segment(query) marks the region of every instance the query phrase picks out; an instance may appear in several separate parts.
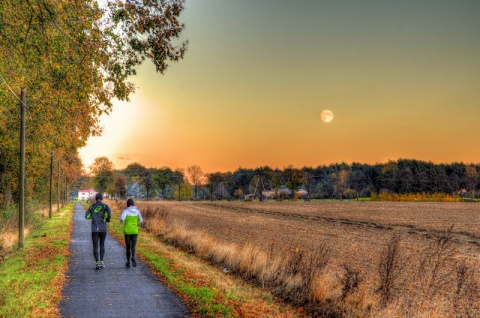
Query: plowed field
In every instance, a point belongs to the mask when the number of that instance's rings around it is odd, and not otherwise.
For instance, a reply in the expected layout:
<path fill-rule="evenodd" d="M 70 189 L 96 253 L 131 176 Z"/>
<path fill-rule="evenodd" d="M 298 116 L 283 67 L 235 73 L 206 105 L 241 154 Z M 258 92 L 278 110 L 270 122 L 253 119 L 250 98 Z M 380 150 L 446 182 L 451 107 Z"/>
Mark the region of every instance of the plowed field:
<path fill-rule="evenodd" d="M 398 306 L 396 310 L 406 316 L 431 316 L 435 311 L 441 316 L 480 316 L 480 306 L 477 301 L 480 294 L 478 269 L 480 265 L 480 204 L 452 202 L 366 202 L 345 201 L 341 202 L 147 202 L 139 204 L 140 209 L 149 205 L 160 205 L 159 216 L 169 214 L 165 222 L 174 228 L 187 228 L 187 232 L 199 231 L 232 248 L 239 255 L 244 255 L 241 250 L 262 250 L 274 259 L 291 260 L 300 255 L 320 255 L 323 247 L 327 246 L 328 263 L 320 275 L 322 283 L 314 286 L 330 286 L 327 291 L 333 293 L 329 296 L 341 303 L 346 299 L 341 294 L 349 284 L 347 278 L 358 279 L 372 298 L 361 298 L 360 304 L 368 299 L 378 299 L 381 292 L 378 286 L 386 286 L 386 268 L 392 269 L 389 282 L 394 282 L 392 293 Z M 386 252 L 394 246 L 400 246 L 394 257 L 395 263 L 387 263 Z M 202 239 L 195 233 L 194 237 L 201 243 Z M 312 271 L 316 266 L 305 263 Z M 375 301 L 378 311 L 383 308 Z M 360 317 L 365 312 L 356 310 Z M 220 246 L 219 253 L 225 248 Z"/>
<path fill-rule="evenodd" d="M 413 252 L 423 250 L 435 236 L 453 225 L 454 241 L 460 256 L 476 262 L 480 253 L 480 205 L 473 203 L 421 202 L 345 202 L 152 202 L 139 204 L 159 204 L 168 207 L 170 219 L 182 220 L 189 228 L 202 231 L 223 242 L 241 245 L 252 244 L 267 250 L 272 248 L 280 252 L 290 249 L 313 249 L 318 242 L 327 241 L 333 249 L 336 260 L 340 262 L 352 261 L 364 267 L 374 266 L 379 252 L 394 234 L 400 236 L 404 246 Z"/>

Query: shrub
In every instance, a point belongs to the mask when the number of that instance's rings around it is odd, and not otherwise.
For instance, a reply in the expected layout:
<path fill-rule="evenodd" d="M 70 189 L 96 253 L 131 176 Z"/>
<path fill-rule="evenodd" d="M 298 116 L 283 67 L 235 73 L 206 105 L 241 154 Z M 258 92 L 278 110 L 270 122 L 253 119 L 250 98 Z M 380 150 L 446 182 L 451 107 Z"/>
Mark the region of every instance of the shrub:
<path fill-rule="evenodd" d="M 369 188 L 365 188 L 360 191 L 359 196 L 363 198 L 367 198 L 371 197 L 372 193 L 372 192 Z"/>
<path fill-rule="evenodd" d="M 443 193 L 435 193 L 431 194 L 423 193 L 416 193 L 400 194 L 396 193 L 380 192 L 380 194 L 372 193 L 371 198 L 372 201 L 424 201 L 447 202 L 452 202 L 463 201 L 465 200 L 458 197 L 456 197 Z"/>
<path fill-rule="evenodd" d="M 348 189 L 344 191 L 343 192 L 342 194 L 344 198 L 349 199 L 353 199 L 357 197 L 357 191 L 356 191 L 352 189 Z"/>
<path fill-rule="evenodd" d="M 6 230 L 14 228 L 18 222 L 18 206 L 14 205 L 8 205 L 1 209 L 0 210 L 0 228 L 1 232 L 5 232 Z"/>

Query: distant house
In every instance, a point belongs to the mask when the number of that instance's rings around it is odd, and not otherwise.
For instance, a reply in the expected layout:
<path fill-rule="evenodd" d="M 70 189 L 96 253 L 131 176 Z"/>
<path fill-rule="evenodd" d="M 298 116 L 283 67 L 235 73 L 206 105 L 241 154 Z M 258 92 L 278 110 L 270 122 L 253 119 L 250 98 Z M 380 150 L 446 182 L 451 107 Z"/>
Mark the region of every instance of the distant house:
<path fill-rule="evenodd" d="M 262 195 L 266 197 L 267 199 L 271 199 L 275 197 L 275 191 L 273 190 L 264 190 L 263 192 L 262 190 Z M 307 195 L 308 194 L 306 190 L 301 189 L 295 192 L 296 197 L 301 198 Z M 290 189 L 289 189 L 283 188 L 285 189 L 279 189 L 278 192 L 279 196 L 281 194 L 288 196 L 290 196 L 292 192 Z"/>
<path fill-rule="evenodd" d="M 79 190 L 78 193 L 78 200 L 81 201 L 85 201 L 92 197 L 93 197 L 97 194 L 97 190 L 96 192 L 95 189 L 90 188 L 90 189 L 83 190 Z"/>

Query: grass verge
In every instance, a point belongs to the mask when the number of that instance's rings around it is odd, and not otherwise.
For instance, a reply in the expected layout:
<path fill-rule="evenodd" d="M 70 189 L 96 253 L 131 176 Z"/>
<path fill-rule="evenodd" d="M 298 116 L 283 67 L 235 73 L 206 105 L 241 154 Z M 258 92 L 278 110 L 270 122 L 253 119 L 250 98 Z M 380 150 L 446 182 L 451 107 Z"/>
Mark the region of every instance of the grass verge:
<path fill-rule="evenodd" d="M 142 231 L 139 236 L 137 246 L 137 255 L 149 265 L 156 275 L 181 297 L 193 311 L 193 315 L 199 317 L 297 317 L 302 315 L 301 311 L 276 300 L 270 293 L 243 281 L 239 278 L 223 273 L 221 268 L 213 266 L 193 255 L 161 242 L 155 235 Z M 123 243 L 123 226 L 118 220 L 121 212 L 114 202 L 108 202 L 112 209 L 113 215 L 109 233 Z"/>
<path fill-rule="evenodd" d="M 25 238 L 24 247 L 13 252 L 0 265 L 0 317 L 59 317 L 58 305 L 61 299 L 62 288 L 65 280 L 65 274 L 68 264 L 68 251 L 69 241 L 72 230 L 72 218 L 73 204 L 69 204 L 56 213 L 51 220 L 47 220 L 33 231 Z"/>

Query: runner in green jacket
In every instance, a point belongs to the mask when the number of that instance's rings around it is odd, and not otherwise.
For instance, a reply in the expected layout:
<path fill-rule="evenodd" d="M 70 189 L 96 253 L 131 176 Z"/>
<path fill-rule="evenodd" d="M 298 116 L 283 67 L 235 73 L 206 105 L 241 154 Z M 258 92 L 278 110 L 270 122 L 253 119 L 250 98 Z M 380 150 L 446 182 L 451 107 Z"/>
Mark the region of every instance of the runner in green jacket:
<path fill-rule="evenodd" d="M 126 267 L 130 267 L 130 259 L 133 267 L 136 267 L 135 255 L 136 249 L 136 243 L 139 231 L 138 230 L 138 222 L 144 222 L 140 212 L 136 206 L 135 208 L 133 199 L 127 199 L 127 209 L 123 210 L 122 214 L 120 218 L 120 222 L 125 222 L 124 228 L 124 232 L 126 247 L 126 254 L 127 260 Z"/>

